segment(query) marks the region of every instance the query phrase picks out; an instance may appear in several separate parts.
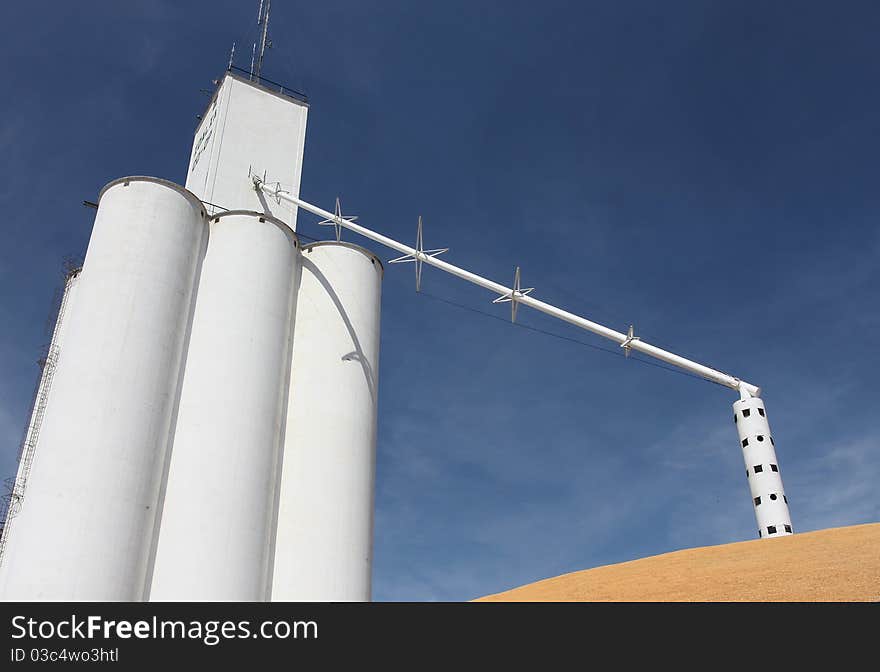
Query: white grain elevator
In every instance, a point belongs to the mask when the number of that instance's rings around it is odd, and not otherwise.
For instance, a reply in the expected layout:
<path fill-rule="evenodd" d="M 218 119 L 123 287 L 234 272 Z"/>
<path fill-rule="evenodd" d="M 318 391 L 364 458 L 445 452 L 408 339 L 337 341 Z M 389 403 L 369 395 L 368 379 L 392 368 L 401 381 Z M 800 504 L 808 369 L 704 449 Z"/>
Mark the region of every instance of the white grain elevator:
<path fill-rule="evenodd" d="M 195 134 L 185 187 L 152 177 L 120 177 L 103 188 L 82 271 L 69 278 L 31 419 L 3 537 L 0 559 L 0 598 L 7 600 L 108 601 L 178 600 L 337 601 L 370 599 L 382 264 L 368 249 L 337 240 L 301 245 L 296 233 L 296 206 L 268 197 L 247 178 L 253 170 L 298 196 L 308 107 L 303 98 L 230 68 L 219 84 Z"/>

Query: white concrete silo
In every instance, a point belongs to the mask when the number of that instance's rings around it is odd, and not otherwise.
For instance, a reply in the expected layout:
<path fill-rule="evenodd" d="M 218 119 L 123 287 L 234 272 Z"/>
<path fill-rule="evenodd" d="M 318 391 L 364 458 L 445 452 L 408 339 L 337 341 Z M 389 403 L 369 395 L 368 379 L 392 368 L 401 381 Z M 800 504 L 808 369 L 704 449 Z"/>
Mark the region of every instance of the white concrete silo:
<path fill-rule="evenodd" d="M 272 601 L 365 601 L 370 599 L 378 387 L 380 300 L 383 269 L 378 257 L 363 248 L 346 243 L 324 242 L 304 246 L 293 341 L 293 354 L 280 487 L 272 589 Z"/>
<path fill-rule="evenodd" d="M 50 342 L 41 364 L 41 371 L 34 397 L 28 422 L 19 452 L 18 467 L 9 497 L 7 510 L 0 539 L 0 593 L 5 582 L 5 573 L 7 565 L 3 560 L 7 546 L 14 543 L 15 520 L 21 508 L 36 454 L 36 448 L 52 385 L 68 322 L 67 318 L 74 304 L 79 275 L 79 268 L 67 275 Z"/>
<path fill-rule="evenodd" d="M 286 224 L 267 215 L 245 211 L 231 211 L 211 218 L 208 247 L 202 269 L 165 497 L 151 589 L 150 600 L 267 601 L 272 538 L 274 531 L 276 488 L 290 357 L 290 341 L 300 257 L 296 236 Z"/>
<path fill-rule="evenodd" d="M 162 476 L 175 411 L 197 271 L 208 230 L 201 201 L 177 185 L 156 178 L 130 177 L 113 181 L 103 189 L 83 269 L 77 283 L 75 300 L 65 320 L 64 347 L 60 352 L 26 490 L 16 522 L 14 539 L 4 559 L 2 597 L 7 600 L 115 601 L 143 599 Z"/>

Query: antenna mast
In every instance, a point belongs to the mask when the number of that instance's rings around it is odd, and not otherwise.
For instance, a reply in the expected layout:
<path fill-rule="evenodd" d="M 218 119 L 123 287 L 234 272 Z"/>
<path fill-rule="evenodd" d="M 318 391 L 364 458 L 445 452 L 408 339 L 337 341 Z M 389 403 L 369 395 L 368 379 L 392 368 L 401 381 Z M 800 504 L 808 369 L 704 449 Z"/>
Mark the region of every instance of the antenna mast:
<path fill-rule="evenodd" d="M 262 32 L 260 42 L 259 56 L 256 62 L 256 70 L 254 73 L 253 57 L 252 60 L 252 74 L 259 80 L 261 76 L 262 65 L 263 65 L 265 51 L 267 47 L 271 48 L 271 40 L 268 39 L 268 24 L 271 0 L 261 0 L 258 12 L 258 20 L 257 25 L 262 27 Z M 254 53 L 256 50 L 256 43 L 254 43 Z"/>

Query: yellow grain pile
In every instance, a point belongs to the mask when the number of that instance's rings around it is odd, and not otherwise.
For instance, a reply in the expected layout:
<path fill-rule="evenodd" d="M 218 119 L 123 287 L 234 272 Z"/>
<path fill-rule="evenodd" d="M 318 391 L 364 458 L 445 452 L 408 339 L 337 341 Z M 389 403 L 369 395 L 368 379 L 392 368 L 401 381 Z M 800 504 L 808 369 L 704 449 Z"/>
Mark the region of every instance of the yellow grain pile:
<path fill-rule="evenodd" d="M 478 601 L 651 601 L 662 602 L 679 601 L 880 601 L 880 523 L 829 529 L 777 538 L 690 549 L 562 575 L 482 598 Z"/>

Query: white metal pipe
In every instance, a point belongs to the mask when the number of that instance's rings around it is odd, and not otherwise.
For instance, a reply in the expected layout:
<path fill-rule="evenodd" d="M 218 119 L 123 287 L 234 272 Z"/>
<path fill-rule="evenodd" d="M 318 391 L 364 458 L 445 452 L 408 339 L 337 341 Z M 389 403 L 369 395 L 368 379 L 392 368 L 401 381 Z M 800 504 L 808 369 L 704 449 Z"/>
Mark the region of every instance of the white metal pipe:
<path fill-rule="evenodd" d="M 764 403 L 762 399 L 755 397 L 736 401 L 733 405 L 735 422 L 742 448 L 746 471 L 758 527 L 759 538 L 765 538 L 792 534 L 792 526 L 788 503 L 781 477 L 780 469 L 775 451 L 775 443 L 768 421 Z"/>
<path fill-rule="evenodd" d="M 746 398 L 760 396 L 760 388 L 728 374 L 700 364 L 640 340 L 629 340 L 627 335 L 529 296 L 517 294 L 515 300 L 519 303 L 623 345 L 684 370 L 738 391 Z M 514 290 L 391 239 L 328 211 L 315 206 L 254 177 L 254 184 L 265 193 L 288 202 L 325 219 L 334 221 L 339 225 L 367 238 L 404 254 L 416 256 L 422 262 L 500 295 L 511 295 Z"/>

